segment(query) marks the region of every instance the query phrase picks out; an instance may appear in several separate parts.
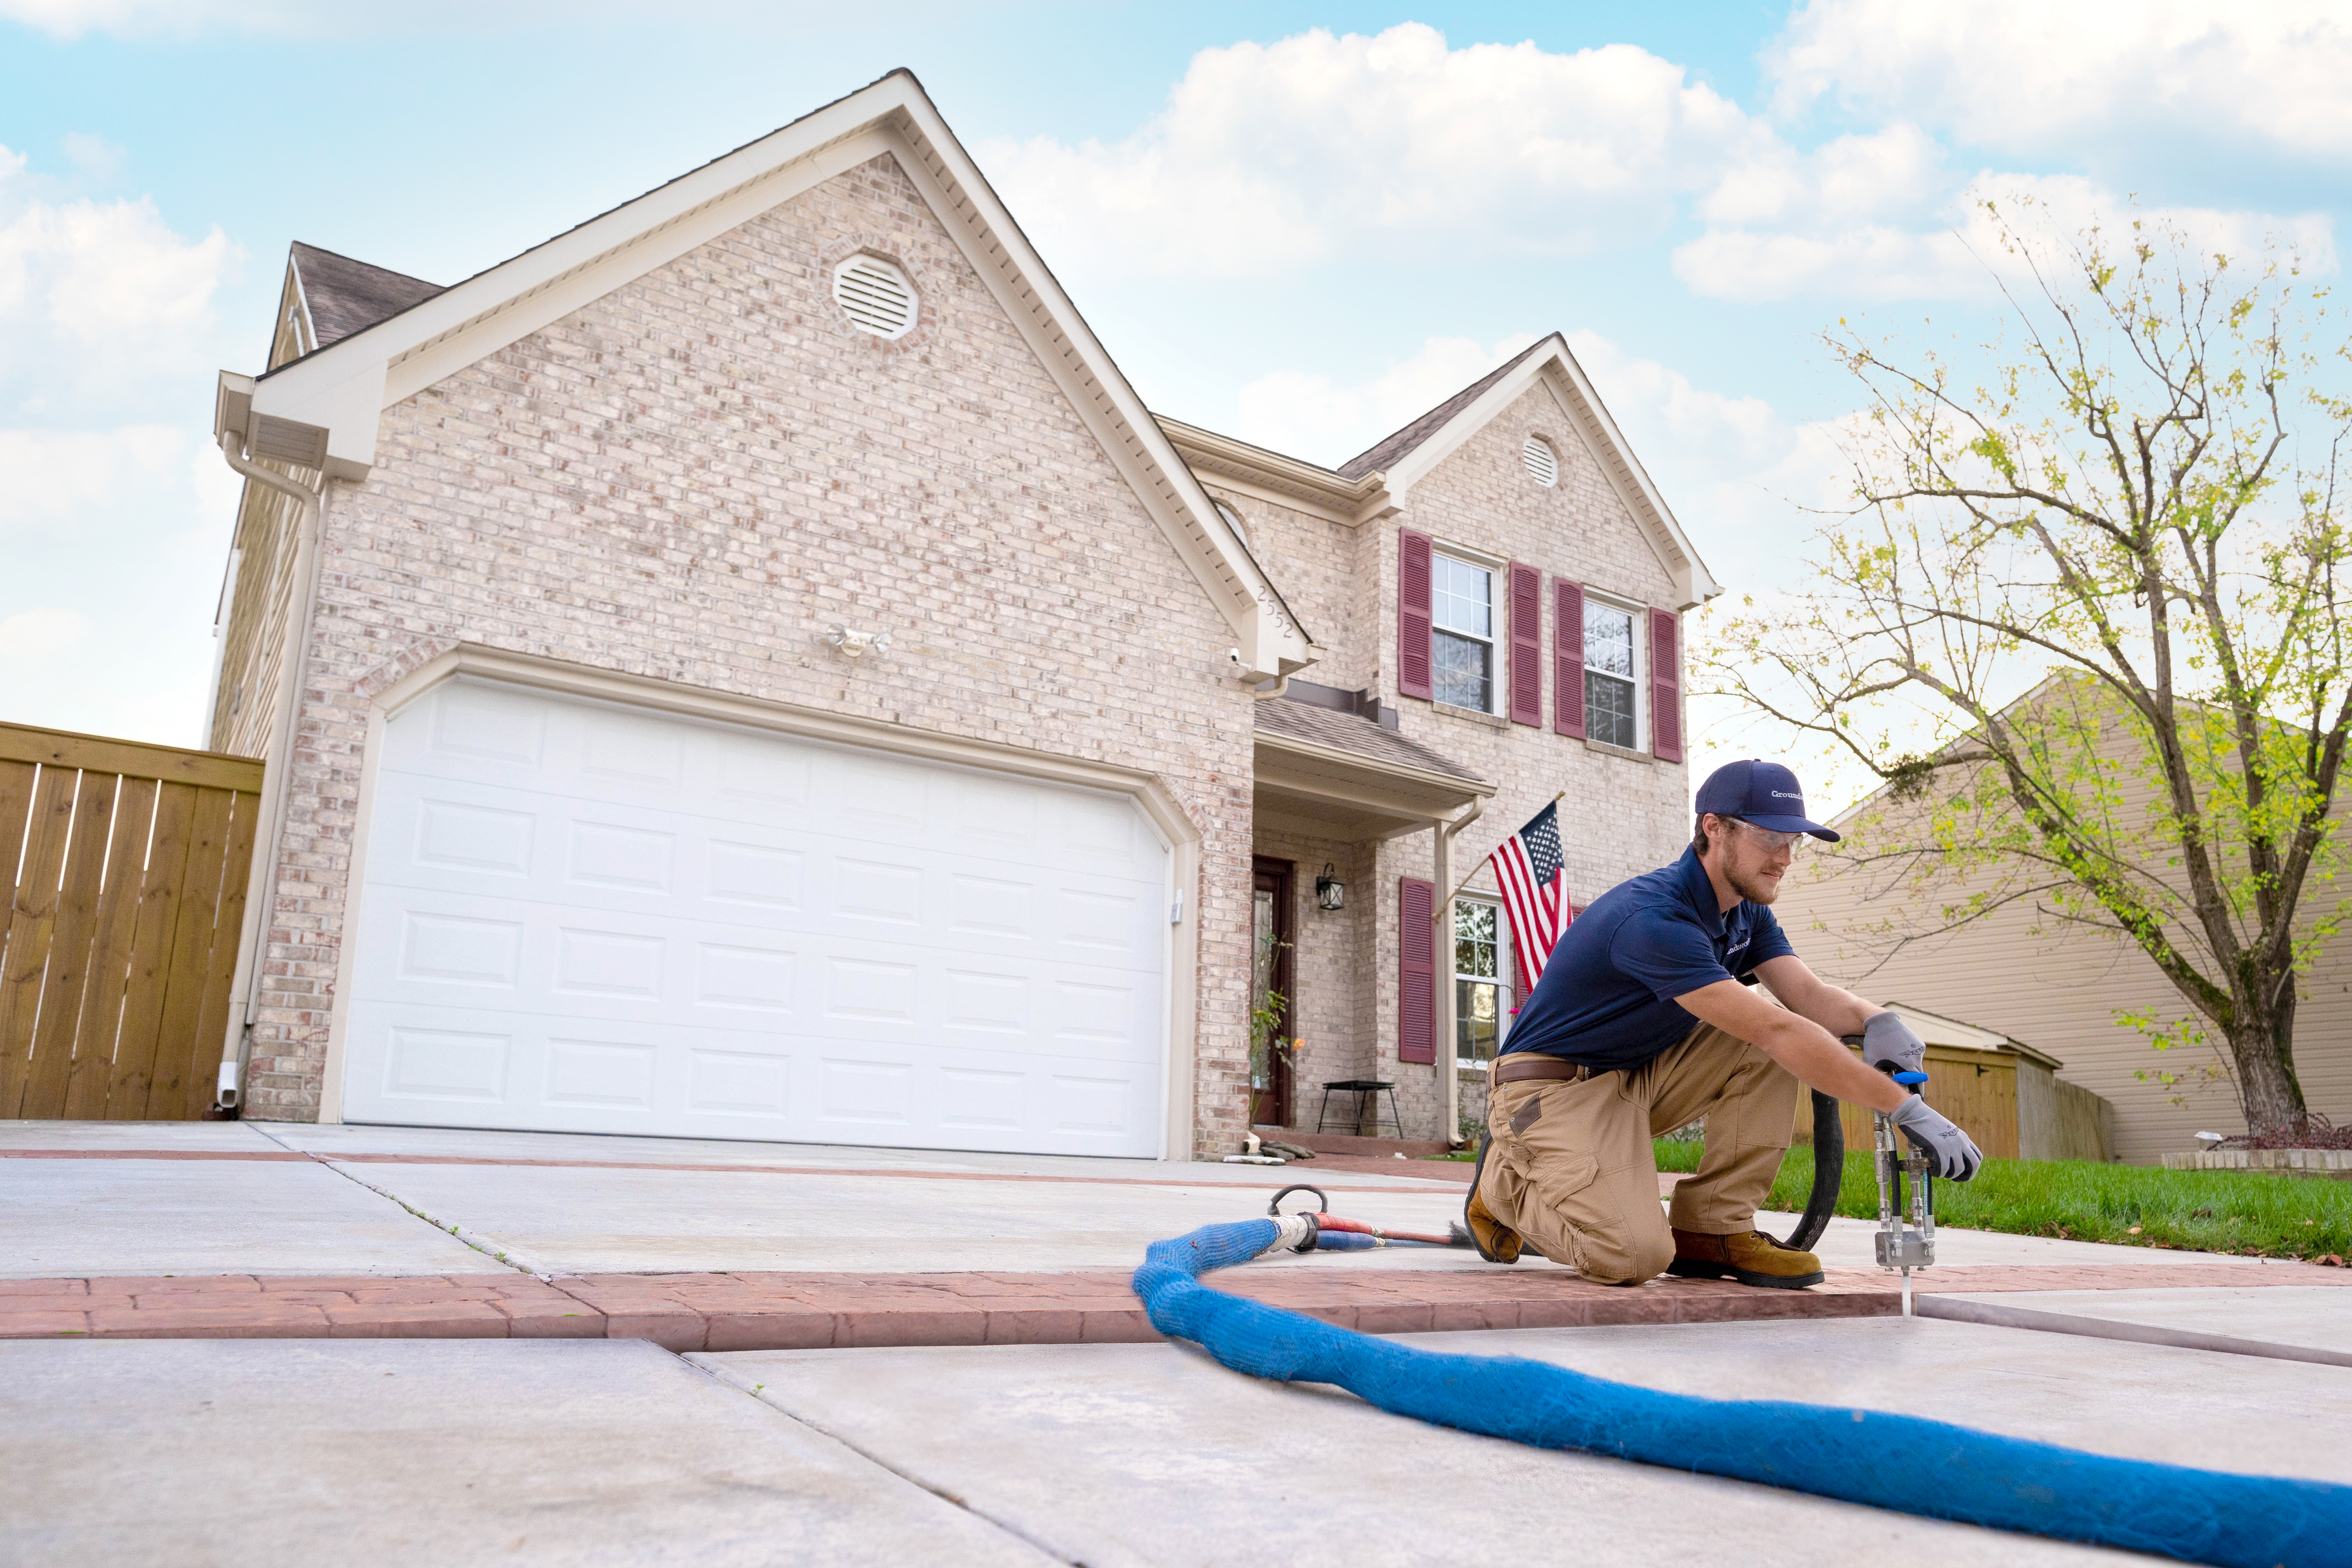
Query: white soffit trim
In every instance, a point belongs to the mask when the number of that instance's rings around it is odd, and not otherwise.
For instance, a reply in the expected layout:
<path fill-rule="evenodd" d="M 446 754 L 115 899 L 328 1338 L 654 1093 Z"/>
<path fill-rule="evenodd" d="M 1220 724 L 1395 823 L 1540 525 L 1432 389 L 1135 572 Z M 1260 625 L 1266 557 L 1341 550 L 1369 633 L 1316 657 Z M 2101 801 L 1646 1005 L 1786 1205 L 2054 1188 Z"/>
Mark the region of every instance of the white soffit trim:
<path fill-rule="evenodd" d="M 1305 668 L 1318 652 L 1276 586 L 1227 524 L 910 74 L 902 70 L 365 330 L 259 379 L 253 393 L 254 412 L 327 429 L 329 476 L 359 480 L 371 468 L 382 411 L 840 173 L 887 152 L 895 155 L 1233 629 L 1244 678 L 1260 681 Z"/>
<path fill-rule="evenodd" d="M 1681 609 L 1694 608 L 1722 591 L 1619 430 L 1562 338 L 1557 333 L 1385 474 L 1390 495 L 1402 500 L 1412 486 L 1508 407 L 1538 380 L 1544 381 L 1674 582 Z"/>

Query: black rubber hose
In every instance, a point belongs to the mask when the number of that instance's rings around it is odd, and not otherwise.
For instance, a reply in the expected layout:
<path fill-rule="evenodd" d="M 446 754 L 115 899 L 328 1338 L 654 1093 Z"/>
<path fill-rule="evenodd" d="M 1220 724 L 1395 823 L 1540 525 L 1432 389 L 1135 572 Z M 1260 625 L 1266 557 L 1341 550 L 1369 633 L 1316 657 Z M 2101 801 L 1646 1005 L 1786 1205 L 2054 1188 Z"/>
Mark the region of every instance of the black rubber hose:
<path fill-rule="evenodd" d="M 1800 1250 L 1811 1250 L 1835 1211 L 1843 1169 L 1844 1146 L 1838 1100 L 1818 1089 L 1811 1090 L 1813 1130 L 1814 1168 L 1811 1187 L 1804 1211 L 1797 1226 L 1780 1245 Z"/>

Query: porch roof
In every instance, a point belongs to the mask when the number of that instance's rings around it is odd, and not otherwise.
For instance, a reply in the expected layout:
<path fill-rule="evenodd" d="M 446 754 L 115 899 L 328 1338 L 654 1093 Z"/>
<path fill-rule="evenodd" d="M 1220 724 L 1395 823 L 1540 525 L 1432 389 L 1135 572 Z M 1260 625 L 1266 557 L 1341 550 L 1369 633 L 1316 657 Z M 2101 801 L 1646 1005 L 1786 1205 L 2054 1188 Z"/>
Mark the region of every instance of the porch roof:
<path fill-rule="evenodd" d="M 1260 824 L 1274 831 L 1342 841 L 1391 837 L 1421 829 L 1495 792 L 1497 786 L 1433 750 L 1361 716 L 1276 698 L 1258 701 L 1255 710 L 1255 804 Z"/>

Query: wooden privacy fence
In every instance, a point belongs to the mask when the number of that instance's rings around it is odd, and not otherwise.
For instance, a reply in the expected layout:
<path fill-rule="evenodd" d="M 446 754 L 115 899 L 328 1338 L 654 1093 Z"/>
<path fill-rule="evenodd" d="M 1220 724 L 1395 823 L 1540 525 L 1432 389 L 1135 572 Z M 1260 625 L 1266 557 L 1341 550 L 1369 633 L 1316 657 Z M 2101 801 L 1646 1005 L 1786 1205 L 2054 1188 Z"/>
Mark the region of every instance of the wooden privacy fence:
<path fill-rule="evenodd" d="M 13 879 L 0 944 L 0 1118 L 194 1120 L 211 1105 L 227 1028 L 263 772 L 260 761 L 0 723 L 0 865 Z"/>

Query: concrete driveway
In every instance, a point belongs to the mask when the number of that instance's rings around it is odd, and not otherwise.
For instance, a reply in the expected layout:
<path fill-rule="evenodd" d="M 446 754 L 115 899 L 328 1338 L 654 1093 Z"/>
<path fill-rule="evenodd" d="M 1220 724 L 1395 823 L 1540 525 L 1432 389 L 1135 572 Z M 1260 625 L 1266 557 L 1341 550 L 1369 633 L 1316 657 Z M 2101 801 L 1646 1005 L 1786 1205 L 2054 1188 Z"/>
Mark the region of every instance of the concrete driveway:
<path fill-rule="evenodd" d="M 1582 1455 L 1539 1452 L 1388 1415 L 1334 1391 L 1255 1382 L 1171 1343 L 1060 1342 L 1149 1335 L 1124 1279 L 1151 1240 L 1256 1213 L 1285 1180 L 1318 1180 L 1339 1213 L 1436 1231 L 1459 1211 L 1454 1173 L 1343 1172 L 380 1128 L 0 1123 L 0 1563 L 1360 1563 L 1415 1558 L 1659 1563 L 1729 1552 L 1756 1563 L 2088 1562 L 2121 1556 Z M 1260 1261 L 1215 1283 L 1369 1329 L 1539 1321 L 1589 1325 L 1413 1336 L 1448 1350 L 1534 1356 L 1649 1387 L 1912 1412 L 2122 1456 L 2352 1482 L 2351 1296 L 2337 1270 L 1946 1230 L 1930 1289 L 2076 1325 L 2073 1333 L 1894 1317 L 1862 1225 L 1838 1221 L 1823 1246 L 1832 1284 L 1787 1295 L 1686 1280 L 1611 1292 L 1540 1261 L 1500 1270 L 1456 1251 L 1398 1251 Z M 2260 1353 L 2232 1353 L 2084 1335 L 2082 1324 L 2226 1336 Z M 1801 1321 L 1705 1321 L 1759 1310 L 1815 1314 Z M 726 1349 L 732 1342 L 898 1348 Z M 88 1478 L 137 1475 L 136 1497 Z"/>

